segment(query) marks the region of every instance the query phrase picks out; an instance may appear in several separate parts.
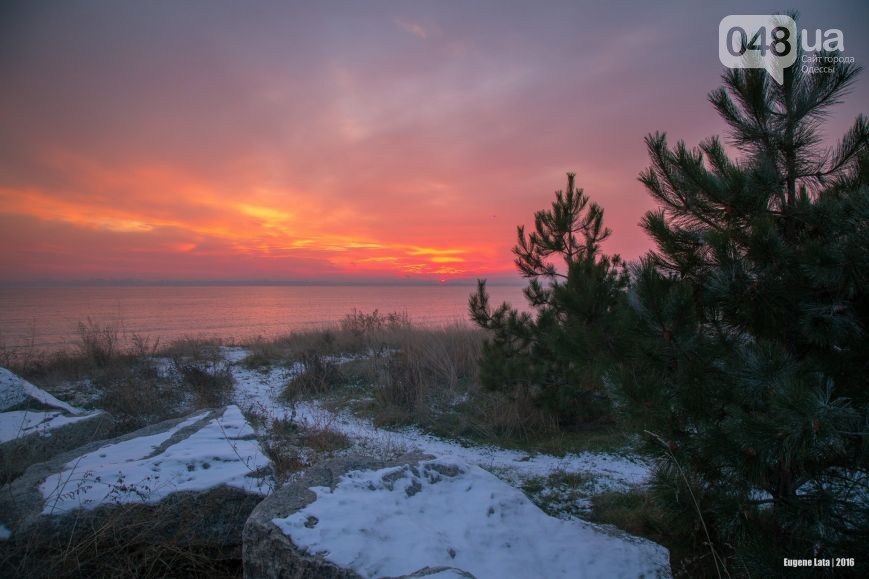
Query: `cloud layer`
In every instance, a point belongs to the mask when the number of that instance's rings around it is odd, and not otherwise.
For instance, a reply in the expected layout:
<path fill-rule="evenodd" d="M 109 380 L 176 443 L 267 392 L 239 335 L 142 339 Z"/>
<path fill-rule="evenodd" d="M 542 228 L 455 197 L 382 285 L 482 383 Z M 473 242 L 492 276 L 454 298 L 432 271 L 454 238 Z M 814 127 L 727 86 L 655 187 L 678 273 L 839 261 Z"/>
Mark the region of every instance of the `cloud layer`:
<path fill-rule="evenodd" d="M 271 3 L 113 2 L 4 3 L 0 19 L 0 213 L 0 281 L 108 279 L 445 279 L 512 275 L 511 247 L 517 224 L 527 223 L 563 184 L 565 171 L 577 171 L 579 184 L 605 208 L 615 234 L 607 249 L 632 258 L 644 252 L 648 243 L 636 224 L 651 202 L 635 178 L 646 162 L 642 139 L 649 131 L 664 130 L 691 143 L 723 130 L 704 98 L 719 76 L 716 42 L 718 20 L 741 7 L 682 4 L 638 8 L 629 3 L 446 2 Z M 804 20 L 844 29 L 848 54 L 869 59 L 865 30 L 847 26 L 868 20 L 865 5 L 843 3 L 839 10 L 803 11 Z M 831 123 L 836 135 L 869 99 L 864 79 Z"/>

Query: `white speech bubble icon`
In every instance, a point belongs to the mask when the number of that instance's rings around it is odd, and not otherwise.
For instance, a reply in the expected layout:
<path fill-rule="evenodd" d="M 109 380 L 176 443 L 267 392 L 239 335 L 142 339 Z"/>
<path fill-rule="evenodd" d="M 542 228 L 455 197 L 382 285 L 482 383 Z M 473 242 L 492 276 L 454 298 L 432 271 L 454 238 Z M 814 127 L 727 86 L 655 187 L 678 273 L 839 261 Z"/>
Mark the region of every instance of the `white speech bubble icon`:
<path fill-rule="evenodd" d="M 719 25 L 719 58 L 722 64 L 730 68 L 764 68 L 780 85 L 784 82 L 784 69 L 796 63 L 798 38 L 796 22 L 791 17 L 784 15 L 731 15 L 722 19 Z"/>

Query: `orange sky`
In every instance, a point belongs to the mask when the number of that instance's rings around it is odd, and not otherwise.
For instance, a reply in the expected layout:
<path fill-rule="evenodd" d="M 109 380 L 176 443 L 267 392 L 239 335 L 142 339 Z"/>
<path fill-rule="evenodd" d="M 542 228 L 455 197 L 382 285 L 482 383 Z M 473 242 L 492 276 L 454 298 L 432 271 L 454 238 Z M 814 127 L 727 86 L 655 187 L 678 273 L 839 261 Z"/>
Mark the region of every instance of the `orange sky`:
<path fill-rule="evenodd" d="M 643 135 L 661 129 L 692 144 L 723 129 L 704 97 L 718 84 L 717 21 L 739 11 L 730 3 L 715 7 L 676 2 L 663 8 L 591 3 L 465 2 L 181 3 L 17 3 L 0 7 L 0 247 L 0 282 L 108 280 L 414 280 L 515 279 L 510 251 L 518 224 L 527 223 L 564 183 L 566 170 L 578 172 L 577 182 L 604 207 L 615 234 L 606 249 L 634 259 L 649 247 L 637 221 L 652 204 L 635 177 L 646 164 Z M 802 17 L 845 30 L 847 54 L 869 58 L 863 18 L 844 19 L 808 5 Z M 869 93 L 866 77 L 832 122 L 836 135 L 854 117 Z M 839 13 L 866 11 L 865 5 L 844 3 Z"/>

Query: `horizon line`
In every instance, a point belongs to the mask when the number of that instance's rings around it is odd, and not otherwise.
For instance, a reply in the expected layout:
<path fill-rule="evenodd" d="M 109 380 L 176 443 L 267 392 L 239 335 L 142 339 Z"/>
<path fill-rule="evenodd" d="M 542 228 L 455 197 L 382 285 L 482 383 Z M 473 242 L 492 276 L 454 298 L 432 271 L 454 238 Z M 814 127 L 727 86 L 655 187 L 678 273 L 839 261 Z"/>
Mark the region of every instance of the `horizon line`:
<path fill-rule="evenodd" d="M 438 287 L 448 286 L 455 287 L 471 287 L 477 285 L 477 279 L 485 280 L 488 286 L 509 287 L 524 287 L 526 281 L 520 278 L 513 280 L 501 278 L 464 278 L 453 280 L 293 280 L 153 280 L 119 279 L 57 280 L 0 281 L 0 289 L 52 287 L 191 287 L 276 287 L 285 286 L 289 287 L 344 286 L 348 287 L 359 286 Z"/>

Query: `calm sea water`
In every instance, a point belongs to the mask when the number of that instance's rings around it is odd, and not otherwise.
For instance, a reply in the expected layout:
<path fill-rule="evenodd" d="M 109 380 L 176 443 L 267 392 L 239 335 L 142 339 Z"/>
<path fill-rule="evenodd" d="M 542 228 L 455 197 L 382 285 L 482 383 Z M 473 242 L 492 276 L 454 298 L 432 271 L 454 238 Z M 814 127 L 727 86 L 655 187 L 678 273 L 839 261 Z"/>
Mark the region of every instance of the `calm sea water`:
<path fill-rule="evenodd" d="M 76 342 L 76 324 L 89 319 L 98 323 L 119 324 L 127 335 L 136 333 L 165 341 L 185 336 L 242 339 L 259 336 L 270 337 L 296 330 L 310 329 L 336 322 L 354 309 L 366 312 L 406 312 L 412 321 L 426 325 L 438 325 L 468 320 L 467 301 L 474 288 L 450 286 L 206 286 L 183 286 L 179 287 L 104 287 L 0 288 L 0 346 L 9 348 L 32 347 L 43 350 L 56 350 L 70 347 Z M 520 287 L 494 286 L 489 288 L 493 305 L 506 300 L 516 306 L 524 304 Z"/>

